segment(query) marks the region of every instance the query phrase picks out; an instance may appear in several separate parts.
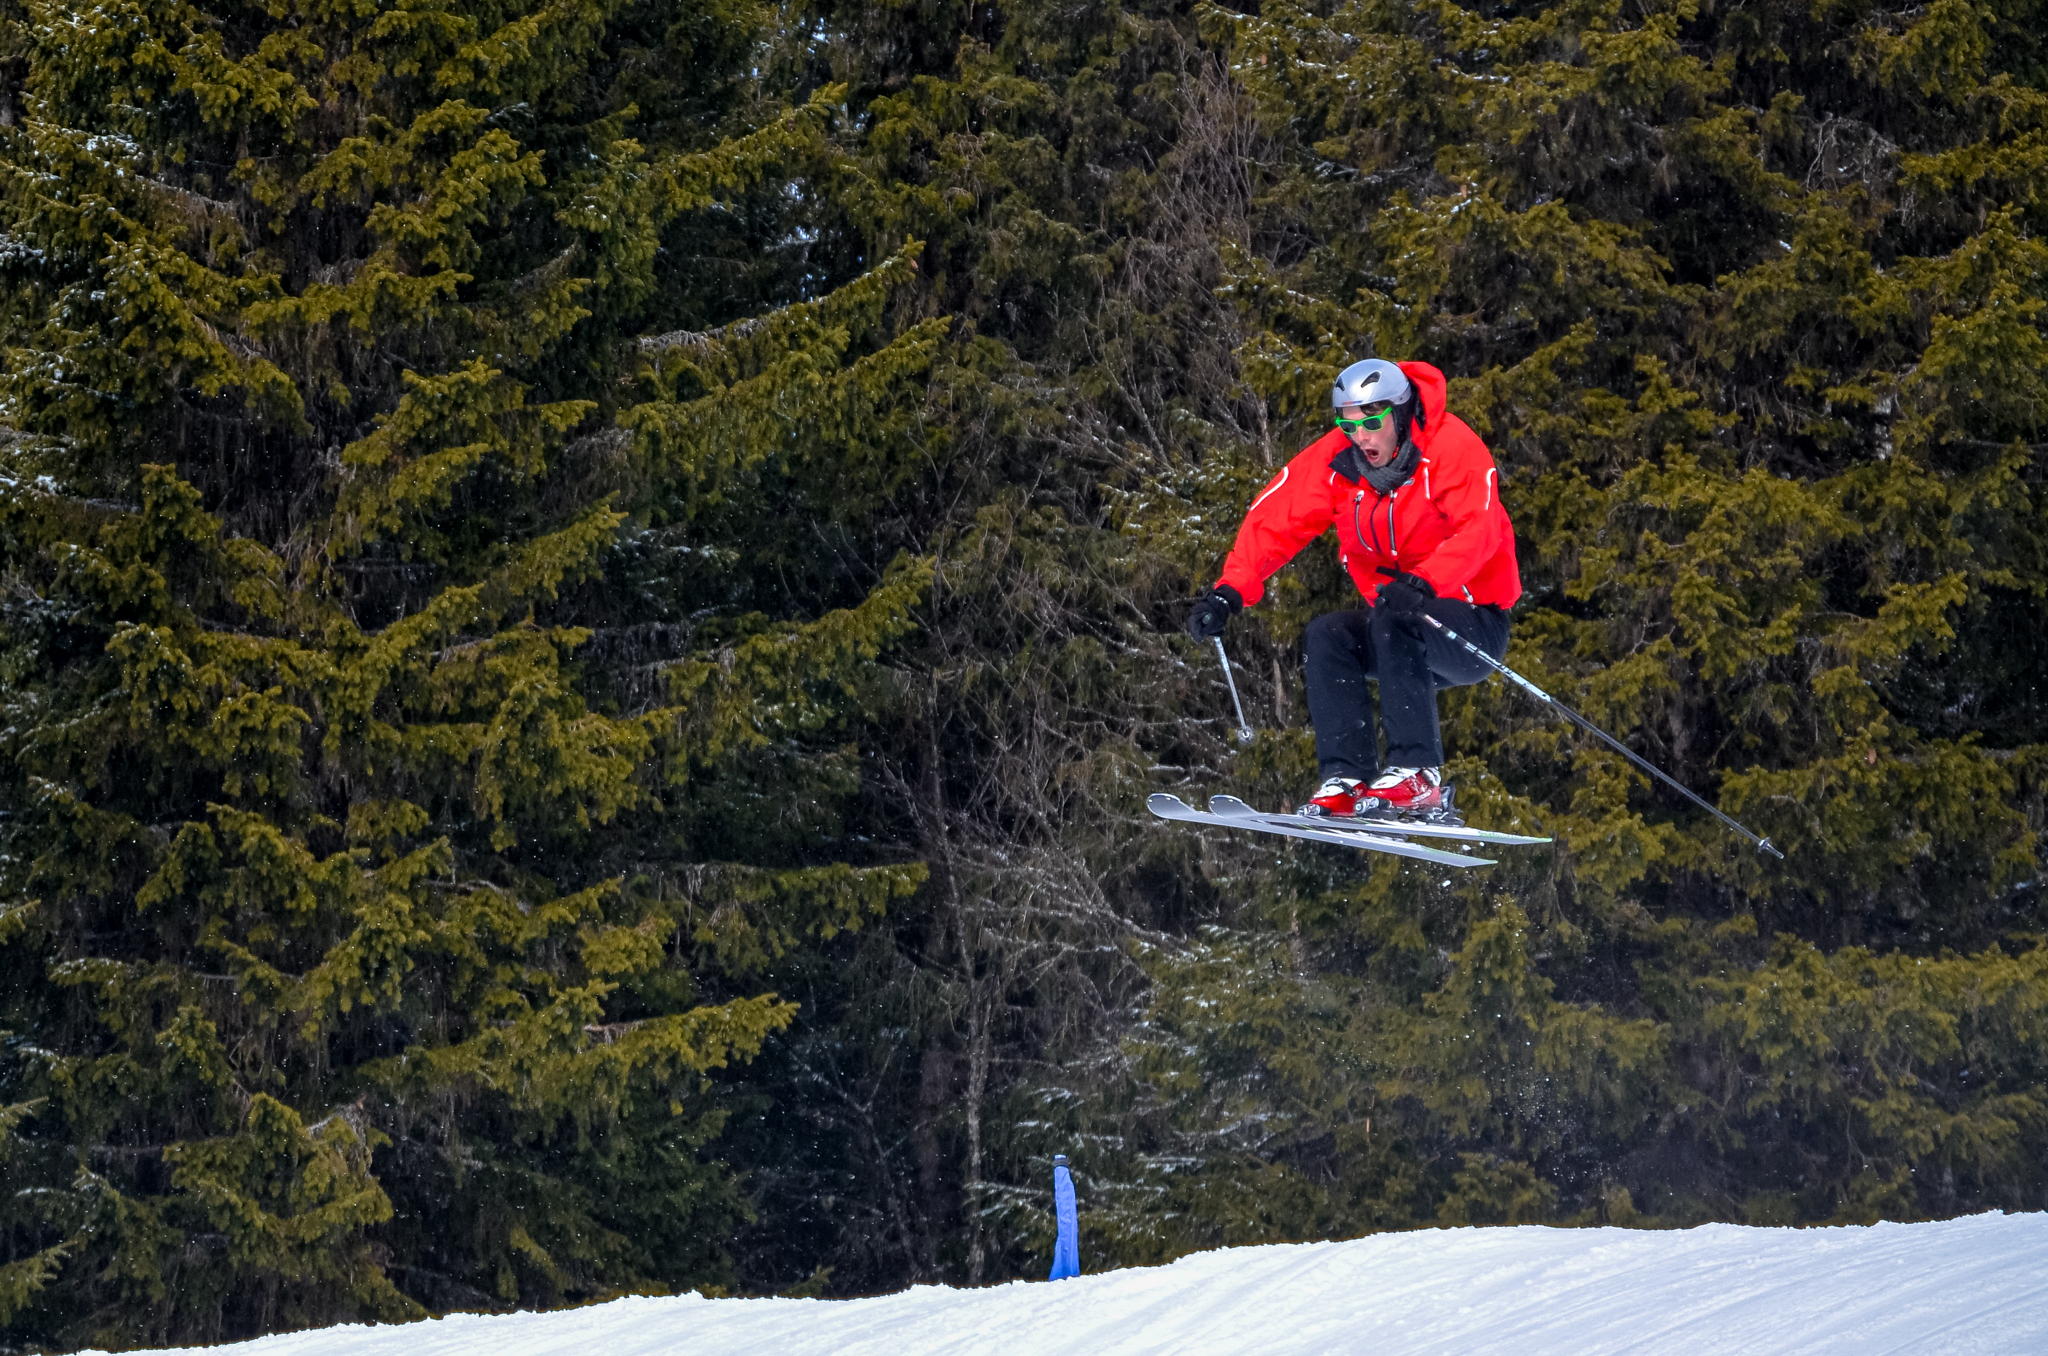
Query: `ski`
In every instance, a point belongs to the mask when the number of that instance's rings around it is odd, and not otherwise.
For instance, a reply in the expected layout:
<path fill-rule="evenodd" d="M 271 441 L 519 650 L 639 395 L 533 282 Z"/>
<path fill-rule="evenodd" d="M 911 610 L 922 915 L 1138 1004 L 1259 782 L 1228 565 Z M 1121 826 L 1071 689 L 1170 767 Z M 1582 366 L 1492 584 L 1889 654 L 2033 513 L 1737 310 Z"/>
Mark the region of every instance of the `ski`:
<path fill-rule="evenodd" d="M 1218 795 L 1210 799 L 1209 812 L 1223 817 L 1277 822 L 1292 826 L 1344 833 L 1441 838 L 1497 846 L 1523 846 L 1550 843 L 1552 838 L 1519 835 L 1420 821 L 1348 819 L 1337 817 L 1313 817 L 1290 813 L 1260 811 L 1234 796 Z"/>
<path fill-rule="evenodd" d="M 1337 830 L 1289 822 L 1283 817 L 1217 814 L 1195 809 L 1169 793 L 1154 793 L 1148 797 L 1148 807 L 1155 816 L 1175 821 L 1245 829 L 1378 852 L 1447 866 L 1468 867 L 1496 864 L 1492 859 L 1483 859 L 1423 846 L 1393 835 Z"/>

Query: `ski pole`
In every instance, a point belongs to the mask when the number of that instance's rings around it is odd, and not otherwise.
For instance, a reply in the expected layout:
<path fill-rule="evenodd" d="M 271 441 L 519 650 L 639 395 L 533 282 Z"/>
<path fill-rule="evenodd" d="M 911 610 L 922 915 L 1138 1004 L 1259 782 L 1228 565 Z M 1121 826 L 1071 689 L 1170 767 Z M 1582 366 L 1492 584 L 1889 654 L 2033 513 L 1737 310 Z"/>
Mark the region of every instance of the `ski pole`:
<path fill-rule="evenodd" d="M 1221 637 L 1217 636 L 1212 638 L 1224 672 L 1237 717 L 1238 727 L 1236 734 L 1240 742 L 1249 743 L 1253 738 L 1253 732 L 1246 721 L 1231 667 Z"/>
<path fill-rule="evenodd" d="M 1760 851 L 1766 851 L 1783 861 L 1785 855 L 1766 837 L 1760 837 L 1631 750 L 1571 708 L 1565 705 L 1507 666 L 1435 618 L 1423 613 L 1422 619 L 1482 661 L 1497 673 L 1520 687 L 1617 751 L 1638 766 L 1673 788 L 1739 834 L 1755 843 Z"/>

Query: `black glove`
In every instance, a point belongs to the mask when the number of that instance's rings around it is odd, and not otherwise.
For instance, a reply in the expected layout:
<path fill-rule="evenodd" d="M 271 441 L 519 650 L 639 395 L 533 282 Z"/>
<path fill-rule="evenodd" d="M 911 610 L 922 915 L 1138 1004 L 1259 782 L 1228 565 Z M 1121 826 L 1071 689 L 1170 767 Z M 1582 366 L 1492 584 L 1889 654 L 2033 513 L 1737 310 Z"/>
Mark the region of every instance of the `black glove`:
<path fill-rule="evenodd" d="M 1437 596 L 1432 586 L 1423 578 L 1412 573 L 1397 571 L 1382 567 L 1378 572 L 1391 578 L 1379 588 L 1376 605 L 1387 607 L 1393 616 L 1420 616 L 1424 610 L 1426 603 Z"/>
<path fill-rule="evenodd" d="M 1208 640 L 1223 635 L 1227 623 L 1231 616 L 1244 607 L 1242 595 L 1230 585 L 1220 584 L 1196 603 L 1188 618 L 1187 629 L 1196 640 Z"/>

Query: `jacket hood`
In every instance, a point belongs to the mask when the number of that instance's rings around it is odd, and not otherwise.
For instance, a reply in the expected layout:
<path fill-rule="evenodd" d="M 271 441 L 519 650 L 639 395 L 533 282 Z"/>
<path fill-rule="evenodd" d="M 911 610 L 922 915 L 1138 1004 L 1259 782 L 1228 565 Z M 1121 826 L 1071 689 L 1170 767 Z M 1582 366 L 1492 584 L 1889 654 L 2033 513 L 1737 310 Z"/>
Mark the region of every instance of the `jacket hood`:
<path fill-rule="evenodd" d="M 1421 403 L 1423 427 L 1410 435 L 1419 449 L 1426 452 L 1443 424 L 1447 406 L 1447 379 L 1438 368 L 1424 362 L 1403 362 L 1398 365 L 1414 386 Z"/>

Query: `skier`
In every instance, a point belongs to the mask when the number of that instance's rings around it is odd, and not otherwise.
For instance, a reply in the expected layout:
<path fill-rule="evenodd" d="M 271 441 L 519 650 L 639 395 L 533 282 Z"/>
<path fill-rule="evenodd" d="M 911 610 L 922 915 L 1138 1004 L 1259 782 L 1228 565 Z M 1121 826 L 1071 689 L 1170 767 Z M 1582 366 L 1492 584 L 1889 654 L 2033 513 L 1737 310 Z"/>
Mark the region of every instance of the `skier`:
<path fill-rule="evenodd" d="M 1305 637 L 1307 694 L 1322 782 L 1300 814 L 1459 822 L 1444 778 L 1436 689 L 1480 682 L 1490 670 L 1421 617 L 1432 616 L 1500 660 L 1508 647 L 1509 611 L 1522 593 L 1512 530 L 1499 496 L 1497 465 L 1480 437 L 1446 409 L 1446 378 L 1434 365 L 1366 360 L 1343 369 L 1332 388 L 1335 427 L 1299 453 L 1252 502 L 1216 586 L 1197 603 L 1188 621 L 1189 632 L 1203 641 L 1222 635 L 1229 617 L 1262 598 L 1265 580 L 1326 529 L 1335 526 L 1341 561 L 1369 605 L 1315 618 Z M 1386 760 L 1379 760 L 1367 680 L 1377 681 Z"/>

